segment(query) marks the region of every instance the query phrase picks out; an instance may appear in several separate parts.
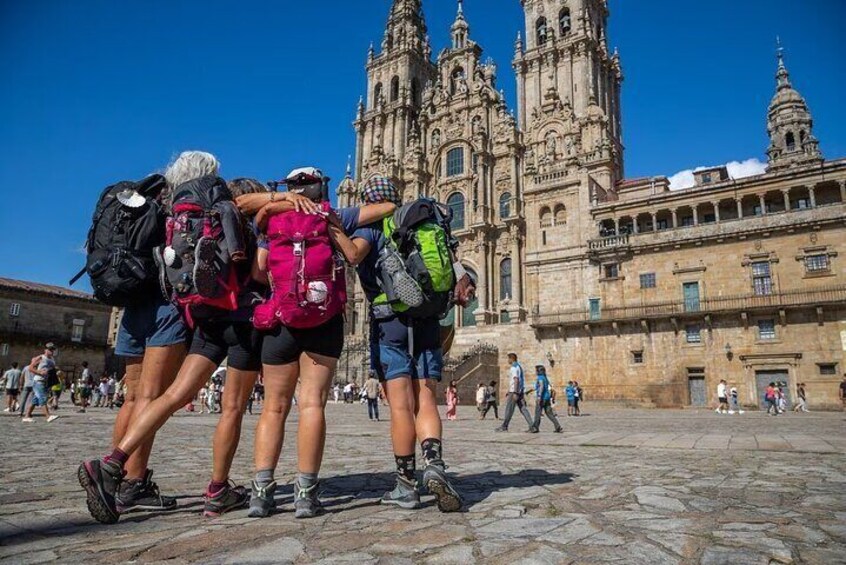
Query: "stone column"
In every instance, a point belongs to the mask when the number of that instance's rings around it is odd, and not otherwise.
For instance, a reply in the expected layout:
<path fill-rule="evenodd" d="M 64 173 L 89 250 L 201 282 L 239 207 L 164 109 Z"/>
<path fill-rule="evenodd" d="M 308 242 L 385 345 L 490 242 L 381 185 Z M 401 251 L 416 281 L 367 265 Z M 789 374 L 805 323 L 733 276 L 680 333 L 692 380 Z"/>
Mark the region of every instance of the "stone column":
<path fill-rule="evenodd" d="M 512 249 L 511 253 L 512 265 L 512 300 L 518 308 L 523 306 L 522 279 L 521 244 L 522 238 L 518 225 L 514 223 L 511 228 L 512 236 Z"/>
<path fill-rule="evenodd" d="M 657 213 L 653 212 L 652 214 L 651 212 L 652 224 L 652 228 L 653 232 L 658 230 L 657 217 Z"/>
<path fill-rule="evenodd" d="M 785 189 L 787 190 L 782 190 L 783 194 L 784 200 L 785 211 L 790 211 L 791 209 L 791 205 L 790 198 L 789 189 Z"/>
<path fill-rule="evenodd" d="M 692 207 L 693 219 L 693 225 L 696 226 L 699 224 L 698 207 L 698 205 L 693 205 Z"/>
<path fill-rule="evenodd" d="M 615 235 L 620 235 L 620 222 L 619 218 L 615 218 L 614 220 L 615 230 Z"/>
<path fill-rule="evenodd" d="M 842 181 L 841 181 L 840 185 L 841 203 L 846 203 L 846 180 Z"/>
<path fill-rule="evenodd" d="M 677 229 L 678 225 L 678 213 L 677 209 L 673 209 L 671 210 L 672 218 L 672 227 Z"/>
<path fill-rule="evenodd" d="M 742 198 L 738 199 L 736 199 L 737 210 L 738 218 L 743 218 L 743 211 Z"/>
<path fill-rule="evenodd" d="M 810 206 L 813 208 L 817 207 L 816 206 L 816 202 L 815 187 L 813 186 L 809 186 L 808 189 L 809 190 Z"/>
<path fill-rule="evenodd" d="M 766 215 L 767 213 L 765 198 L 765 195 L 761 194 L 760 196 L 759 194 L 759 199 L 761 210 L 761 215 Z"/>
<path fill-rule="evenodd" d="M 633 219 L 632 229 L 634 234 L 638 234 L 639 232 L 638 220 L 637 215 L 631 219 Z"/>
<path fill-rule="evenodd" d="M 719 201 L 711 203 L 713 204 L 715 217 L 715 222 L 719 223 L 721 221 L 720 210 L 720 203 Z"/>

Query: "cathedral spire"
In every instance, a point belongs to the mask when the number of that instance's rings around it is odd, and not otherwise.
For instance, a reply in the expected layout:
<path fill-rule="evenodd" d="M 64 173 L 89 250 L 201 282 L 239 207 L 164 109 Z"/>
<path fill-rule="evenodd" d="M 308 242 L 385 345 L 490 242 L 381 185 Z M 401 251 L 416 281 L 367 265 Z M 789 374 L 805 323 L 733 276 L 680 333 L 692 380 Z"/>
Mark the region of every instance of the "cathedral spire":
<path fill-rule="evenodd" d="M 458 6 L 456 19 L 451 27 L 452 45 L 453 49 L 460 49 L 466 47 L 468 43 L 470 27 L 464 16 L 463 5 L 463 0 L 458 0 Z"/>
<path fill-rule="evenodd" d="M 784 59 L 784 50 L 779 39 L 777 53 L 776 93 L 771 102 L 768 113 L 768 131 L 770 139 L 770 145 L 767 152 L 769 161 L 768 170 L 778 170 L 798 166 L 817 164 L 824 161 L 819 149 L 819 143 L 812 133 L 813 119 L 805 100 L 793 86 Z"/>
<path fill-rule="evenodd" d="M 394 0 L 387 24 L 382 45 L 382 52 L 390 52 L 396 50 L 410 50 L 423 52 L 426 41 L 427 29 L 422 11 L 421 0 Z"/>

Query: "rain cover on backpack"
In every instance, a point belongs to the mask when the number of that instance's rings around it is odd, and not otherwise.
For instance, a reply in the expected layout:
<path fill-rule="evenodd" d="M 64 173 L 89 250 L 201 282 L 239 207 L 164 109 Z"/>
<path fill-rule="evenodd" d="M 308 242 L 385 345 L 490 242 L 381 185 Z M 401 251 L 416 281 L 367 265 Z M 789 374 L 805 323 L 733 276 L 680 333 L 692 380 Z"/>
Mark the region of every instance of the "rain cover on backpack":
<path fill-rule="evenodd" d="M 270 299 L 255 308 L 253 322 L 256 329 L 267 330 L 277 327 L 280 323 L 288 327 L 301 329 L 317 327 L 343 312 L 347 301 L 345 269 L 343 261 L 333 247 L 325 214 L 331 211 L 329 203 L 322 203 L 324 214 L 309 214 L 293 211 L 275 215 L 270 218 L 266 232 L 269 248 L 267 267 L 273 293 Z"/>
<path fill-rule="evenodd" d="M 171 299 L 182 311 L 189 324 L 193 326 L 192 310 L 199 305 L 226 311 L 238 310 L 238 298 L 244 281 L 239 280 L 235 262 L 246 260 L 246 248 L 242 218 L 223 179 L 215 176 L 206 176 L 180 185 L 174 192 L 170 216 L 167 220 L 166 233 L 166 245 L 157 256 L 162 274 L 162 284 Z"/>

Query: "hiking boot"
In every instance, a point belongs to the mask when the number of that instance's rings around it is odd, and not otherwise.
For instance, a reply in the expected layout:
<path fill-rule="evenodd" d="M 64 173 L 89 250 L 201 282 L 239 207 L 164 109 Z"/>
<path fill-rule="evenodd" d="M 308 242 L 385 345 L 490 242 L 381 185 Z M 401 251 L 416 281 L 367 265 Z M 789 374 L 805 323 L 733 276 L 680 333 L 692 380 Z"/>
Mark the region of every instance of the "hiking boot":
<path fill-rule="evenodd" d="M 563 433 L 563 427 L 560 427 L 556 429 L 555 428 L 554 433 Z"/>
<path fill-rule="evenodd" d="M 422 289 L 415 279 L 407 272 L 400 256 L 394 252 L 386 252 L 383 256 L 383 267 L 387 276 L 390 278 L 392 285 L 397 297 L 404 304 L 412 308 L 422 305 L 425 299 Z"/>
<path fill-rule="evenodd" d="M 431 461 L 426 466 L 423 473 L 423 483 L 431 494 L 435 496 L 438 508 L 442 512 L 455 512 L 460 511 L 463 505 L 463 501 L 458 492 L 454 489 L 446 475 L 445 470 L 446 467 L 442 461 Z"/>
<path fill-rule="evenodd" d="M 81 463 L 78 469 L 78 479 L 81 486 L 86 490 L 88 509 L 94 519 L 103 524 L 113 524 L 117 522 L 119 517 L 115 496 L 123 477 L 123 469 L 116 463 L 95 459 Z"/>
<path fill-rule="evenodd" d="M 116 496 L 116 505 L 119 513 L 124 513 L 133 510 L 164 511 L 176 509 L 177 503 L 176 498 L 161 495 L 157 484 L 152 481 L 153 470 L 147 470 L 143 478 L 124 481 L 120 484 Z"/>
<path fill-rule="evenodd" d="M 495 432 L 507 432 L 508 430 L 508 429 L 501 426 L 498 427 L 494 429 Z"/>
<path fill-rule="evenodd" d="M 300 519 L 313 518 L 326 513 L 318 497 L 318 492 L 319 482 L 308 488 L 302 488 L 296 481 L 294 486 L 295 498 L 294 506 L 295 510 L 295 518 Z"/>
<path fill-rule="evenodd" d="M 420 505 L 420 497 L 417 491 L 417 486 L 416 481 L 410 481 L 404 477 L 398 475 L 396 487 L 391 491 L 385 493 L 381 500 L 381 504 L 388 505 L 394 505 L 404 509 L 417 509 Z"/>
<path fill-rule="evenodd" d="M 275 481 L 265 486 L 260 487 L 257 482 L 252 481 L 248 517 L 261 518 L 271 515 L 276 509 L 275 492 L 278 484 Z"/>
<path fill-rule="evenodd" d="M 539 429 L 535 427 L 531 427 L 525 431 L 527 432 L 525 433 L 535 434 L 539 433 Z"/>
<path fill-rule="evenodd" d="M 204 516 L 209 517 L 217 517 L 229 511 L 245 507 L 250 499 L 250 495 L 245 487 L 235 485 L 231 481 L 219 491 L 213 494 L 207 491 L 204 496 L 205 500 L 204 512 Z"/>
<path fill-rule="evenodd" d="M 211 238 L 203 237 L 198 240 L 195 250 L 195 262 L 193 275 L 194 285 L 199 296 L 206 298 L 213 298 L 217 292 L 218 286 L 217 280 L 218 274 L 218 270 L 216 265 L 217 253 L 217 245 L 215 240 Z"/>

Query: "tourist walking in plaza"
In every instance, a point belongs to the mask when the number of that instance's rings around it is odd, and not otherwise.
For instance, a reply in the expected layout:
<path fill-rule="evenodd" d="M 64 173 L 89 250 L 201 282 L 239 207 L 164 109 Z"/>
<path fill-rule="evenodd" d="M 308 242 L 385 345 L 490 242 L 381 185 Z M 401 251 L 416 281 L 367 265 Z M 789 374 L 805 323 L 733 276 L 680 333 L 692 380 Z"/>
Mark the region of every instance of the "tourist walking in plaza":
<path fill-rule="evenodd" d="M 770 382 L 765 391 L 765 401 L 767 408 L 767 414 L 770 415 L 777 416 L 779 413 L 777 404 L 778 400 L 777 396 L 778 394 L 776 387 L 774 382 Z"/>
<path fill-rule="evenodd" d="M 488 391 L 486 386 L 482 383 L 478 383 L 478 386 L 476 392 L 476 397 L 475 397 L 477 409 L 479 413 L 479 419 L 484 421 L 488 399 Z"/>
<path fill-rule="evenodd" d="M 7 405 L 3 412 L 12 413 L 16 411 L 16 404 L 21 386 L 22 376 L 22 372 L 18 367 L 18 362 L 13 362 L 10 369 L 4 373 L 3 378 L 5 385 L 6 403 Z"/>
<path fill-rule="evenodd" d="M 456 383 L 453 379 L 449 384 L 445 392 L 445 399 L 447 408 L 446 415 L 447 419 L 452 421 L 457 420 L 457 409 L 459 402 L 458 390 L 457 389 Z"/>
<path fill-rule="evenodd" d="M 567 416 L 575 416 L 576 396 L 576 386 L 574 381 L 568 381 L 568 385 L 565 389 L 565 394 L 567 401 Z"/>
<path fill-rule="evenodd" d="M 808 412 L 807 404 L 806 389 L 806 385 L 803 383 L 799 383 L 797 386 L 797 392 L 796 390 L 797 399 L 795 405 L 793 409 L 794 412 Z"/>
<path fill-rule="evenodd" d="M 79 405 L 79 413 L 85 413 L 90 403 L 93 379 L 92 378 L 88 363 L 87 361 L 83 361 L 82 364 L 83 369 L 76 384 L 76 389 Z"/>
<path fill-rule="evenodd" d="M 32 395 L 33 391 L 34 374 L 29 365 L 25 365 L 22 370 L 22 396 L 19 402 L 19 415 L 22 419 L 26 410 L 28 401 Z"/>
<path fill-rule="evenodd" d="M 581 415 L 581 403 L 584 397 L 583 390 L 578 382 L 574 381 L 575 392 L 574 397 L 574 411 L 573 416 L 577 417 Z"/>
<path fill-rule="evenodd" d="M 718 401 L 719 405 L 715 411 L 720 414 L 728 414 L 729 410 L 728 399 L 728 393 L 727 384 L 725 380 L 720 380 L 717 387 L 717 393 Z"/>
<path fill-rule="evenodd" d="M 370 420 L 379 421 L 379 399 L 382 392 L 382 388 L 376 375 L 372 370 L 369 374 L 368 378 L 365 382 L 364 389 L 366 395 L 368 407 L 368 415 Z"/>
<path fill-rule="evenodd" d="M 499 421 L 498 410 L 499 406 L 498 399 L 498 391 L 497 393 L 498 384 L 496 380 L 491 380 L 487 388 L 487 405 L 486 405 L 481 418 L 484 420 L 489 410 L 493 409 L 495 419 Z"/>
<path fill-rule="evenodd" d="M 516 407 L 518 409 L 526 421 L 529 427 L 528 431 L 532 430 L 534 422 L 527 408 L 525 401 L 525 377 L 523 368 L 518 361 L 516 353 L 508 353 L 509 388 L 506 398 L 506 404 L 504 418 L 502 424 L 494 431 L 501 432 L 507 432 Z"/>
<path fill-rule="evenodd" d="M 58 415 L 51 415 L 48 405 L 48 399 L 47 384 L 50 379 L 55 379 L 57 370 L 54 358 L 54 353 L 57 347 L 52 343 L 47 343 L 43 355 L 34 357 L 28 368 L 33 374 L 33 399 L 22 420 L 24 422 L 33 422 L 32 414 L 35 408 L 39 406 L 42 407 L 47 423 L 51 422 L 58 418 Z"/>
<path fill-rule="evenodd" d="M 552 407 L 552 388 L 544 366 L 538 365 L 536 368 L 536 382 L 534 391 L 536 398 L 536 404 L 534 421 L 530 431 L 533 433 L 538 433 L 543 413 L 553 424 L 555 433 L 561 433 L 563 429 Z"/>
<path fill-rule="evenodd" d="M 738 391 L 736 387 L 732 387 L 729 394 L 730 406 L 729 414 L 743 414 L 744 412 L 740 407 Z"/>

